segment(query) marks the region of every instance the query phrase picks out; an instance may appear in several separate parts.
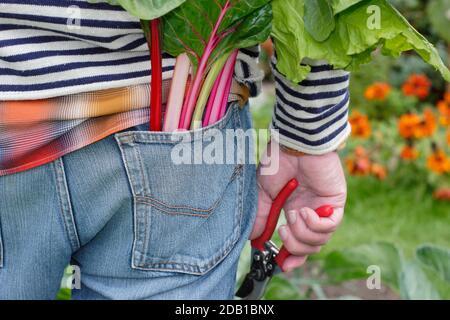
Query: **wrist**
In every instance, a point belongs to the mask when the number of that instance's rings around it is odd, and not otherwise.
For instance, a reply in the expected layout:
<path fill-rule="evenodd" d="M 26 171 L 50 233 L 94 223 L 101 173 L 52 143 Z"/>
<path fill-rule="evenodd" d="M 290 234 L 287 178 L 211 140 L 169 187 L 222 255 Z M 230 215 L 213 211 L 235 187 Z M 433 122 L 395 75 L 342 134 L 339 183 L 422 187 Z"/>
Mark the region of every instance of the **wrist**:
<path fill-rule="evenodd" d="M 301 157 L 310 155 L 311 156 L 319 156 L 316 154 L 309 154 L 305 152 L 300 151 L 286 146 L 285 145 L 279 144 L 279 146 L 280 150 L 286 154 L 291 155 L 289 156 Z M 337 152 L 344 149 L 346 146 L 346 141 L 344 141 L 334 150 L 325 153 L 323 154 L 327 154 L 331 152 Z"/>

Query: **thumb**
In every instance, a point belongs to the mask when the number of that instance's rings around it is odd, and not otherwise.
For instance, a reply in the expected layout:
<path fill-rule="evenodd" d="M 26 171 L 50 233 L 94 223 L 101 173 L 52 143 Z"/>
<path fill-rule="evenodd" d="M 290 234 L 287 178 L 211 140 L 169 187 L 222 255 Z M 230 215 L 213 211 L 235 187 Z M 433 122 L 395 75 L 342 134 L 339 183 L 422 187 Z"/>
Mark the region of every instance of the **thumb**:
<path fill-rule="evenodd" d="M 272 205 L 272 200 L 269 194 L 263 189 L 258 182 L 258 203 L 256 219 L 254 224 L 253 229 L 249 238 L 251 240 L 258 238 L 263 232 L 269 215 L 270 209 Z"/>

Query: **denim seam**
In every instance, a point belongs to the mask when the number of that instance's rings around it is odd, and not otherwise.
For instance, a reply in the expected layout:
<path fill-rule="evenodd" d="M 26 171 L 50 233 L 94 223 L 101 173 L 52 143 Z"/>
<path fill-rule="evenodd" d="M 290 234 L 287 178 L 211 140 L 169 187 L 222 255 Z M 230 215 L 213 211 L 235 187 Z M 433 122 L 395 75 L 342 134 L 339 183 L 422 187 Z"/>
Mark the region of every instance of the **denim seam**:
<path fill-rule="evenodd" d="M 177 211 L 166 209 L 162 206 L 152 201 L 149 201 L 143 198 L 142 198 L 138 200 L 136 199 L 137 202 L 150 205 L 155 208 L 161 211 L 170 215 L 179 215 L 194 216 L 198 217 L 207 218 L 209 217 L 211 212 L 217 205 L 219 201 L 216 200 L 213 206 L 207 213 L 197 213 L 199 214 L 189 212 L 187 211 Z M 189 210 L 196 211 L 198 210 L 192 209 Z"/>
<path fill-rule="evenodd" d="M 68 187 L 64 166 L 63 160 L 64 159 L 60 158 L 54 161 L 55 175 L 56 184 L 61 211 L 65 229 L 73 252 L 79 249 L 81 245 L 74 218 Z"/>
<path fill-rule="evenodd" d="M 145 167 L 142 160 L 142 156 L 139 148 L 134 148 L 136 158 L 139 164 L 139 168 L 141 173 L 141 181 L 143 194 L 144 194 L 150 191 L 150 188 L 147 181 L 148 181 L 148 178 L 145 169 Z M 135 183 L 137 182 L 133 181 L 131 182 Z"/>
<path fill-rule="evenodd" d="M 137 189 L 136 180 L 135 182 L 133 178 L 133 174 L 129 171 L 133 169 L 127 155 L 130 154 L 124 149 L 131 148 L 135 145 L 132 136 L 123 136 L 115 135 L 115 138 L 118 144 L 126 173 L 129 181 L 132 193 L 133 201 L 133 239 L 131 259 L 131 264 L 132 268 L 136 268 L 136 262 L 141 265 L 143 257 L 141 256 L 138 262 L 136 256 L 137 248 L 143 245 L 139 239 L 143 238 L 139 235 L 144 232 L 142 232 L 142 227 L 139 226 L 138 222 L 140 215 L 142 215 L 145 221 L 145 216 L 141 214 L 140 209 L 135 199 L 134 195 L 138 194 L 142 191 Z M 130 150 L 133 154 L 135 158 L 140 158 L 136 151 Z M 145 240 L 145 234 L 144 237 Z"/>
<path fill-rule="evenodd" d="M 1 216 L 0 219 L 0 268 L 3 268 L 4 256 L 3 244 L 2 231 Z"/>
<path fill-rule="evenodd" d="M 238 219 L 238 221 L 234 221 L 236 225 L 235 236 L 238 240 L 241 233 L 242 226 L 241 228 L 242 221 L 243 209 L 243 191 L 245 183 L 245 170 L 242 170 L 239 172 L 241 179 L 242 183 L 238 184 L 237 189 L 237 202 L 238 200 L 237 208 L 238 212 L 239 213 L 235 214 L 235 219 Z M 241 118 L 239 114 L 235 114 L 237 125 L 238 128 L 242 128 Z M 245 167 L 242 165 L 241 169 Z"/>

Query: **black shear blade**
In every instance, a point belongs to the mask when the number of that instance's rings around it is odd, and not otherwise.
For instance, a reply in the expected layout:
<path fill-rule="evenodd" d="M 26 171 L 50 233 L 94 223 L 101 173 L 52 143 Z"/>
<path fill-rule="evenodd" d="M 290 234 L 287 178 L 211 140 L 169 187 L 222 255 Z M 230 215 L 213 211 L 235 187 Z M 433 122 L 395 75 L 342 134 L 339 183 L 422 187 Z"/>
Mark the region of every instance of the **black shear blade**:
<path fill-rule="evenodd" d="M 254 289 L 254 280 L 251 274 L 247 274 L 244 280 L 236 293 L 236 296 L 240 298 L 244 298 L 250 295 L 251 293 Z"/>
<path fill-rule="evenodd" d="M 269 281 L 270 281 L 271 277 L 269 277 L 264 280 L 260 281 L 256 280 L 249 275 L 245 279 L 238 291 L 237 290 L 236 296 L 244 300 L 260 300 L 264 296 L 265 290 Z"/>

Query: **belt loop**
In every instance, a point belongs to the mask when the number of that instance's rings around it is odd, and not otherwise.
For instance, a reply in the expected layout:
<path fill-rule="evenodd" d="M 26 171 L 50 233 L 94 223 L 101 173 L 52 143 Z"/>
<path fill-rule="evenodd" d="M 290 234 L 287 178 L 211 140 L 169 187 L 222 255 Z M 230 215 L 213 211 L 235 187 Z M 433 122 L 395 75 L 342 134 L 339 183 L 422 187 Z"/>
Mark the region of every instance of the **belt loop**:
<path fill-rule="evenodd" d="M 241 109 L 247 104 L 250 96 L 250 91 L 248 87 L 244 84 L 242 84 L 233 79 L 230 95 L 229 101 L 237 101 Z"/>

